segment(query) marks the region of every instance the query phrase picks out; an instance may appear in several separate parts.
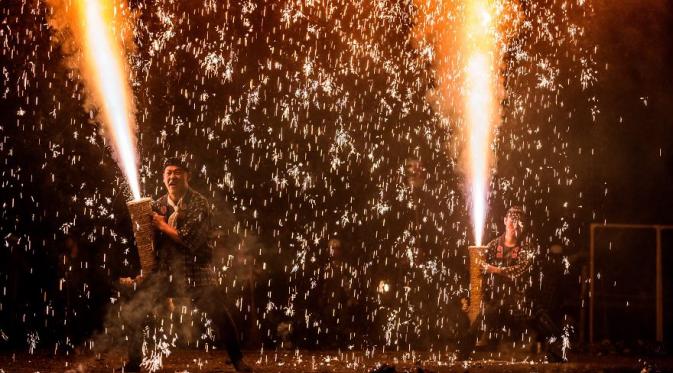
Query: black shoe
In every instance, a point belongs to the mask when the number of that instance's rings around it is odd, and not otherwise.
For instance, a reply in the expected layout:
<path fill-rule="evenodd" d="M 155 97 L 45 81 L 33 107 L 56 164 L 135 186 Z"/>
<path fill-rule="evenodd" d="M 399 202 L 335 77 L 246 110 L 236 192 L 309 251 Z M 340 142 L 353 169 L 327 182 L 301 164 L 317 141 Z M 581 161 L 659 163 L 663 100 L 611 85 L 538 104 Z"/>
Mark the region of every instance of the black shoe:
<path fill-rule="evenodd" d="M 232 363 L 234 367 L 237 372 L 244 372 L 249 373 L 253 371 L 251 367 L 245 363 L 246 362 L 242 359 L 238 359 L 240 360 L 233 361 Z"/>

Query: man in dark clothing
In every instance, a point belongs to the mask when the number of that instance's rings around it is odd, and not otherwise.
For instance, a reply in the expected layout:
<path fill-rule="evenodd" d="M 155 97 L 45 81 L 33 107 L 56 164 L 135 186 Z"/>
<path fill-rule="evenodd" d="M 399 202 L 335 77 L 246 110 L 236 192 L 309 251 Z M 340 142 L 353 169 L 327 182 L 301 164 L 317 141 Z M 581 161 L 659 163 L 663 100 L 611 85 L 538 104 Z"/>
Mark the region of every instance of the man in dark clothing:
<path fill-rule="evenodd" d="M 96 290 L 91 292 L 95 271 L 92 270 L 93 264 L 90 260 L 87 250 L 81 250 L 76 234 L 68 234 L 64 241 L 64 251 L 59 257 L 58 264 L 59 288 L 63 303 L 61 308 L 64 318 L 65 346 L 67 350 L 78 347 L 94 326 L 92 307 L 92 302 L 89 293 L 97 294 Z"/>
<path fill-rule="evenodd" d="M 218 290 L 214 267 L 211 265 L 212 247 L 210 242 L 212 213 L 208 200 L 203 196 L 189 187 L 189 171 L 179 159 L 171 158 L 164 163 L 163 180 L 168 192 L 153 203 L 153 224 L 157 231 L 155 242 L 157 257 L 157 270 L 145 281 L 150 280 L 148 286 L 157 285 L 165 287 L 160 294 L 172 301 L 173 298 L 185 299 L 211 319 L 217 339 L 224 343 L 233 365 L 237 371 L 251 372 L 251 368 L 244 362 L 236 329 L 231 317 L 221 301 L 222 294 Z M 139 366 L 142 355 L 142 344 L 135 341 L 131 347 L 129 369 Z"/>
<path fill-rule="evenodd" d="M 533 272 L 535 253 L 522 235 L 524 212 L 520 207 L 511 207 L 504 218 L 505 233 L 488 244 L 484 250 L 482 268 L 484 275 L 483 309 L 459 342 L 459 359 L 464 360 L 468 359 L 474 348 L 480 332 L 496 332 L 511 325 L 522 324 L 531 326 L 539 335 L 549 342 L 549 347 L 547 357 L 549 361 L 563 361 L 561 332 L 543 307 L 535 302 L 536 284 L 537 279 Z"/>

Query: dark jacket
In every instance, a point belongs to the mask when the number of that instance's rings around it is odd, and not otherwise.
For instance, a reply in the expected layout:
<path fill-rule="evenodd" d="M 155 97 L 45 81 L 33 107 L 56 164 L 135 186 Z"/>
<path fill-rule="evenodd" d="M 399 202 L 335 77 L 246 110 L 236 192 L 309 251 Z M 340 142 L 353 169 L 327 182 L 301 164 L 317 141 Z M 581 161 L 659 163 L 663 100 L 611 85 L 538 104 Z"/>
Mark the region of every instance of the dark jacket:
<path fill-rule="evenodd" d="M 535 253 L 526 242 L 522 241 L 511 247 L 505 245 L 504 235 L 495 239 L 488 244 L 485 253 L 485 261 L 489 264 L 505 268 L 503 274 L 486 274 L 486 287 L 485 300 L 496 305 L 514 308 L 523 313 L 530 313 L 532 309 L 533 288 L 535 281 L 533 269 Z"/>
<path fill-rule="evenodd" d="M 212 212 L 208 200 L 196 191 L 189 189 L 181 200 L 176 225 L 178 235 L 183 244 L 179 244 L 161 232 L 157 233 L 155 239 L 158 261 L 158 270 L 167 275 L 177 291 L 190 288 L 214 285 L 215 281 L 214 270 L 211 265 L 212 249 L 210 238 L 212 227 Z M 173 207 L 168 202 L 168 194 L 153 202 L 153 210 L 169 219 L 174 212 Z M 179 296 L 184 294 L 173 294 Z"/>

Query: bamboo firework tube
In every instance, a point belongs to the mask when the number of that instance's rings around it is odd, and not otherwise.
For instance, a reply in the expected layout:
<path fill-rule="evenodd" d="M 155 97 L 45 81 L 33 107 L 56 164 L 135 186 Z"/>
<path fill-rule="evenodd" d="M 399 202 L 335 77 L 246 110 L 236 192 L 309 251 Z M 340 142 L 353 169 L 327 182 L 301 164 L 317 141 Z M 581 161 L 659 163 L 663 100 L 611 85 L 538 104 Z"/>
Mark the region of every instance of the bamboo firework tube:
<path fill-rule="evenodd" d="M 469 254 L 470 300 L 468 310 L 468 316 L 470 323 L 474 323 L 483 306 L 483 275 L 482 266 L 484 262 L 484 252 L 486 248 L 485 246 L 468 246 Z"/>
<path fill-rule="evenodd" d="M 149 198 L 141 198 L 127 202 L 127 206 L 130 212 L 135 240 L 140 260 L 141 268 L 141 275 L 151 272 L 155 267 L 156 263 L 154 253 L 154 233 L 152 225 L 152 200 Z"/>

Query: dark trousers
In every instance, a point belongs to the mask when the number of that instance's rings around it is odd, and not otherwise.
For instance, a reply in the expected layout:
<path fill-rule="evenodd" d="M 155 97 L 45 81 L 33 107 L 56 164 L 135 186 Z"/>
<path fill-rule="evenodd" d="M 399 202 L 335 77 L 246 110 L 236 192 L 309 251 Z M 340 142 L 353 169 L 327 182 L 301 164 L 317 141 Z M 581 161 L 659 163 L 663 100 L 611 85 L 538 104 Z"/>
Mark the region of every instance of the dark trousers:
<path fill-rule="evenodd" d="M 225 347 L 231 360 L 235 362 L 242 358 L 242 354 L 237 329 L 230 314 L 226 308 L 222 300 L 222 294 L 216 286 L 205 286 L 194 290 L 192 299 L 193 305 L 210 317 L 212 321 L 215 333 L 216 343 Z"/>
<path fill-rule="evenodd" d="M 562 353 L 561 347 L 562 345 L 561 331 L 553 321 L 545 309 L 536 309 L 531 315 L 526 313 L 524 309 L 520 309 L 514 304 L 487 302 L 484 306 L 483 310 L 472 324 L 466 321 L 468 325 L 465 332 L 461 335 L 458 341 L 458 356 L 459 360 L 464 360 L 468 359 L 475 347 L 479 335 L 483 332 L 487 332 L 503 325 L 509 326 L 514 325 L 525 325 L 530 327 L 537 332 L 538 336 L 547 341 L 552 337 L 555 337 L 554 342 L 549 344 L 549 350 L 548 355 L 552 355 L 556 359 L 560 358 Z"/>
<path fill-rule="evenodd" d="M 148 325 L 151 331 L 155 319 L 153 315 L 161 312 L 166 306 L 168 297 L 175 294 L 169 293 L 166 276 L 154 275 L 145 279 L 138 287 L 136 291 L 128 301 L 121 305 L 119 314 L 129 340 L 129 363 L 138 365 L 142 360 L 143 332 Z M 227 351 L 231 360 L 235 362 L 243 358 L 238 337 L 238 333 L 232 318 L 224 304 L 222 295 L 215 286 L 204 286 L 190 289 L 187 294 L 191 301 L 191 305 L 204 313 L 206 317 L 212 321 L 212 327 L 214 331 L 216 344 L 223 345 Z"/>

